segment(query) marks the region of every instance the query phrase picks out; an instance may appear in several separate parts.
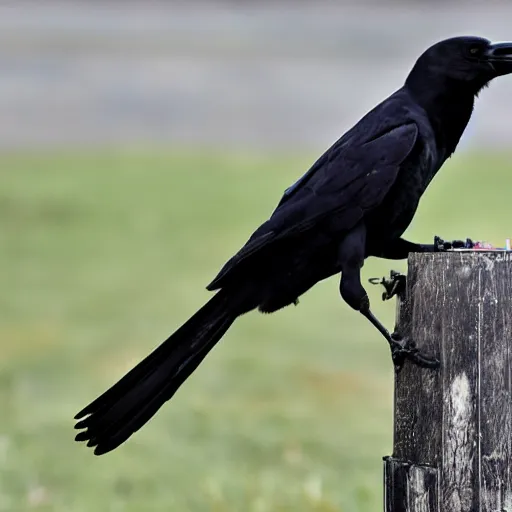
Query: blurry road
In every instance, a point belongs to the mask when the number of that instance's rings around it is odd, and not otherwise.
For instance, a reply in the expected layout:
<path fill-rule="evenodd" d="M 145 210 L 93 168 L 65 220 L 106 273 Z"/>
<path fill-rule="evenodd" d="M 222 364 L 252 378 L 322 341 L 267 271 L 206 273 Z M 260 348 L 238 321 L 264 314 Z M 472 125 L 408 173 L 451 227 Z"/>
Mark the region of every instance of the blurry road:
<path fill-rule="evenodd" d="M 302 145 L 317 148 L 326 147 L 372 106 L 400 86 L 416 56 L 427 46 L 439 38 L 472 33 L 498 40 L 512 38 L 512 3 L 491 2 L 380 2 L 378 8 L 350 2 L 315 1 L 308 4 L 277 1 L 273 3 L 170 2 L 69 2 L 15 0 L 0 3 L 0 147 L 136 142 L 197 143 L 228 146 Z M 506 144 L 512 140 L 512 77 L 493 84 L 491 89 L 483 92 L 467 137 L 473 145 Z"/>

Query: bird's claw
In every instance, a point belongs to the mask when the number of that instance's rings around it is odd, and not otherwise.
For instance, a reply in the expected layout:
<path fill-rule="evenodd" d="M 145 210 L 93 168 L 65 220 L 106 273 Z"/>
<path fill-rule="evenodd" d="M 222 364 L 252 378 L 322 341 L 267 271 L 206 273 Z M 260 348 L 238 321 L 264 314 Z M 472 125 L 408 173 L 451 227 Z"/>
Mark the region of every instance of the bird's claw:
<path fill-rule="evenodd" d="M 439 360 L 435 358 L 430 358 L 423 355 L 421 353 L 413 341 L 402 337 L 396 333 L 392 333 L 391 338 L 390 345 L 393 362 L 397 371 L 401 369 L 406 359 L 408 359 L 419 367 L 426 368 L 435 369 L 440 366 Z"/>
<path fill-rule="evenodd" d="M 434 252 L 444 252 L 451 249 L 464 248 L 471 248 L 474 246 L 474 242 L 469 238 L 464 241 L 460 240 L 446 241 L 438 236 L 434 236 Z"/>
<path fill-rule="evenodd" d="M 382 300 L 384 301 L 389 300 L 396 295 L 400 295 L 405 290 L 406 282 L 406 276 L 396 271 L 390 270 L 390 279 L 382 278 L 383 279 L 375 278 L 370 278 L 369 281 L 372 284 L 380 284 L 386 289 L 382 294 Z"/>

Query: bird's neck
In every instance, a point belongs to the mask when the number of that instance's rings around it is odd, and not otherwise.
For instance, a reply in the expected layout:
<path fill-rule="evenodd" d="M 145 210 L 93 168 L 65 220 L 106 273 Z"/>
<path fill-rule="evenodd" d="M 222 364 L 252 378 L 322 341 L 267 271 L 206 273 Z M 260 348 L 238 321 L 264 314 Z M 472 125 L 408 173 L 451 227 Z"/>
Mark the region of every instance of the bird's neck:
<path fill-rule="evenodd" d="M 406 87 L 413 98 L 426 112 L 435 134 L 439 146 L 444 148 L 446 159 L 454 152 L 465 129 L 471 117 L 474 105 L 475 97 L 478 91 L 474 91 L 463 84 L 455 83 L 446 78 L 438 77 L 436 81 L 428 80 L 417 80 L 410 76 L 406 82 Z"/>

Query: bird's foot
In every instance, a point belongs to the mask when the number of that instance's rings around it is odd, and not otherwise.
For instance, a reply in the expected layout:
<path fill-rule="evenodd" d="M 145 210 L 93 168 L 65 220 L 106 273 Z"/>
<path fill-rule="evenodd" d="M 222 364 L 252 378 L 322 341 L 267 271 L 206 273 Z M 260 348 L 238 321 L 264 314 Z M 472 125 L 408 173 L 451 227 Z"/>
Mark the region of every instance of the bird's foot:
<path fill-rule="evenodd" d="M 396 295 L 400 295 L 405 291 L 406 283 L 406 276 L 396 271 L 390 270 L 390 279 L 383 278 L 379 280 L 379 278 L 373 278 L 369 279 L 369 283 L 377 285 L 380 284 L 386 289 L 382 294 L 382 300 L 384 301 L 389 300 Z"/>
<path fill-rule="evenodd" d="M 475 244 L 469 237 L 465 241 L 459 240 L 446 241 L 438 236 L 434 236 L 434 244 L 418 244 L 418 252 L 445 252 L 452 249 L 460 249 L 464 248 L 469 249 L 473 248 Z"/>
<path fill-rule="evenodd" d="M 415 345 L 414 342 L 406 338 L 403 338 L 396 332 L 391 335 L 390 345 L 393 362 L 397 371 L 401 369 L 406 359 L 408 359 L 413 363 L 423 368 L 437 369 L 441 364 L 438 359 L 424 356 Z"/>
<path fill-rule="evenodd" d="M 446 241 L 438 236 L 434 236 L 433 252 L 443 252 L 451 249 L 466 248 L 472 248 L 474 245 L 473 241 L 467 237 L 465 241 L 459 240 Z"/>

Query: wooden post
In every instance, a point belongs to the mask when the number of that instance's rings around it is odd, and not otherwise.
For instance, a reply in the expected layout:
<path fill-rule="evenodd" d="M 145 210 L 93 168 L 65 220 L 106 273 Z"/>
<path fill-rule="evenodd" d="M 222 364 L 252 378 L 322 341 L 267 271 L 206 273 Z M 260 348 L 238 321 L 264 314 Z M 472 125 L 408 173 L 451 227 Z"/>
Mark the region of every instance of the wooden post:
<path fill-rule="evenodd" d="M 504 252 L 463 251 L 432 254 L 413 254 L 409 259 L 406 292 L 399 298 L 397 314 L 397 330 L 411 336 L 421 350 L 440 358 L 441 368 L 437 370 L 420 369 L 407 361 L 395 378 L 394 444 L 392 457 L 384 458 L 385 512 L 512 512 L 512 399 L 511 395 L 512 327 L 512 255 Z"/>

